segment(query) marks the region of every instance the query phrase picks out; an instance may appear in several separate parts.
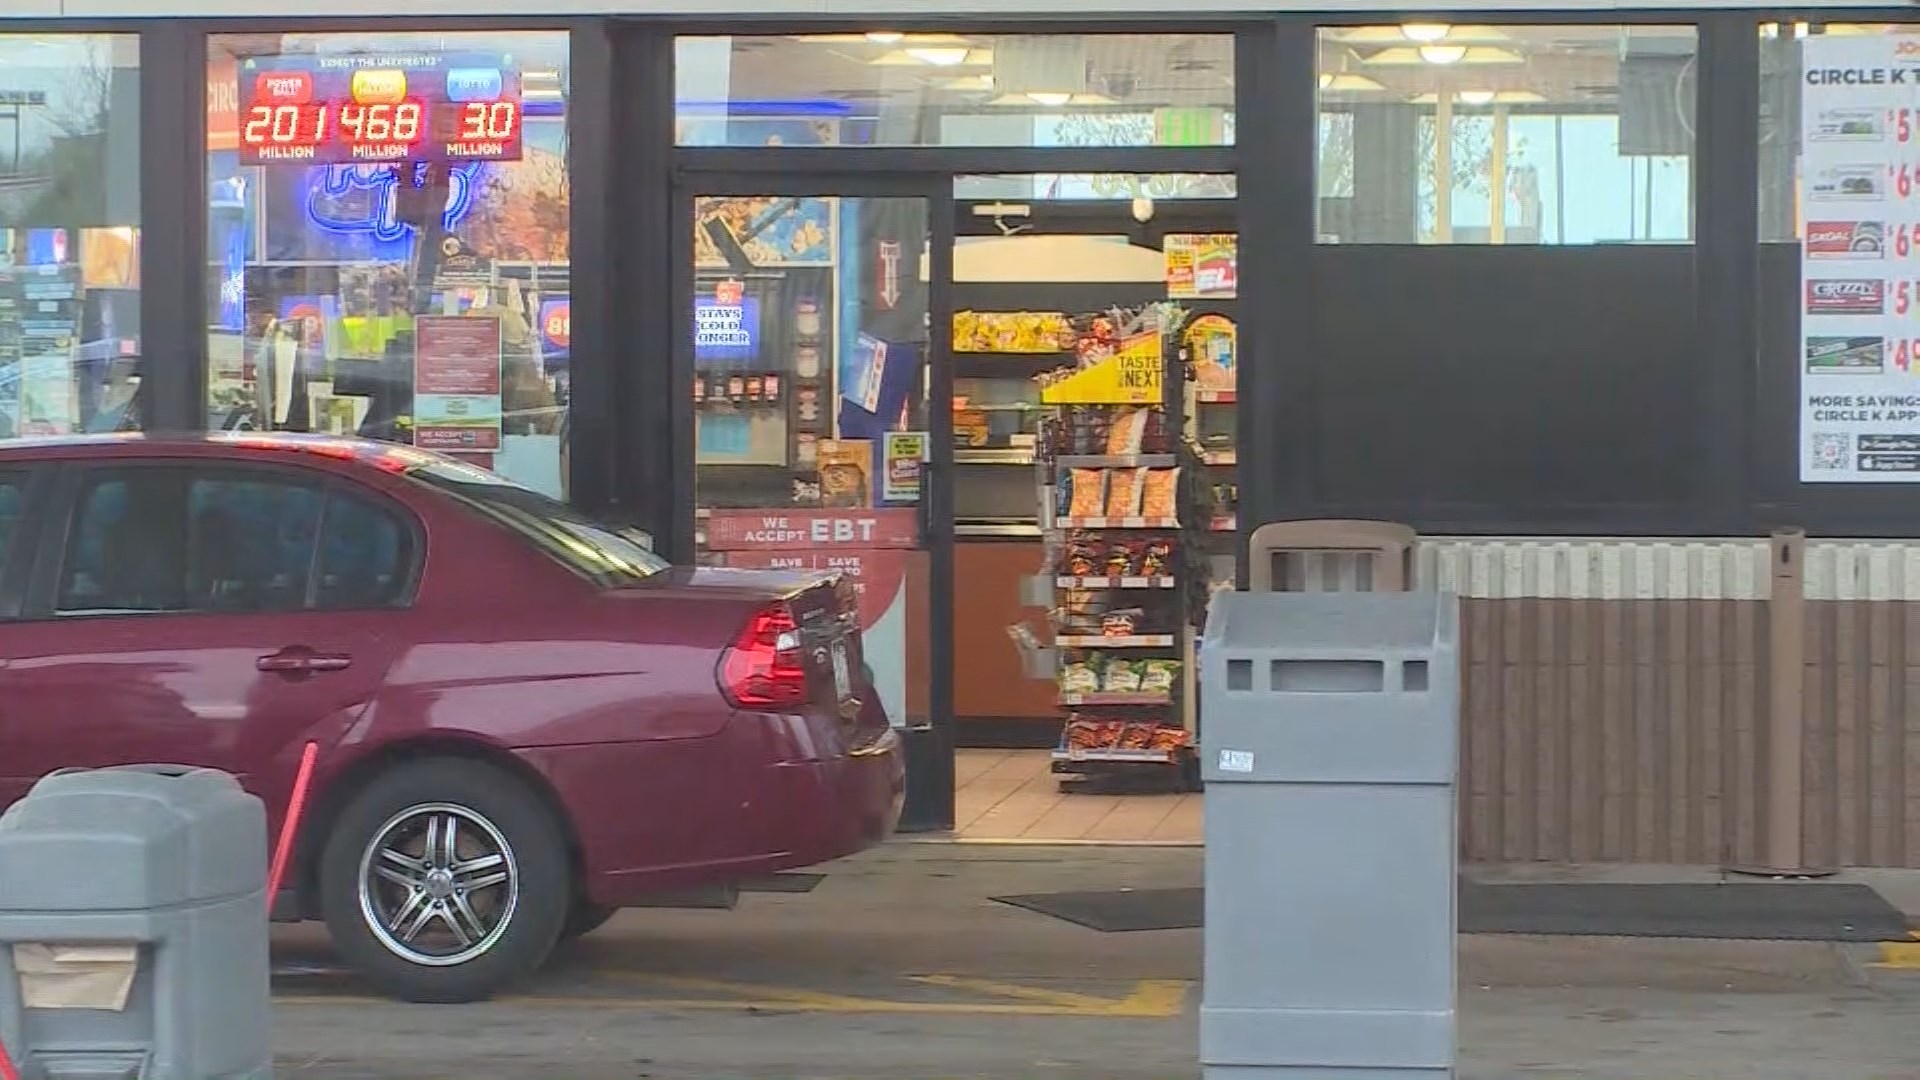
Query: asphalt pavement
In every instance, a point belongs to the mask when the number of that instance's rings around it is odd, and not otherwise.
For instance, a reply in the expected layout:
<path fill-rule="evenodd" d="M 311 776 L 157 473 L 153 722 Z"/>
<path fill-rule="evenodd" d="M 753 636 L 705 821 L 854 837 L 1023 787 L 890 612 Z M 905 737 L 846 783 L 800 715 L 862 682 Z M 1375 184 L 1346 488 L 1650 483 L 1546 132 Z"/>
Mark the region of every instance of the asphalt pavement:
<path fill-rule="evenodd" d="M 1202 859 L 1198 849 L 982 846 L 902 842 L 830 867 L 813 892 L 747 895 L 735 911 L 632 910 L 563 952 L 535 982 L 490 1004 L 411 1007 L 374 999 L 335 968 L 315 927 L 284 928 L 276 933 L 276 1072 L 294 1080 L 508 1080 L 548 1074 L 559 1080 L 1182 1080 L 1196 1076 L 1201 933 L 1197 929 L 1104 934 L 988 900 L 996 894 L 1198 885 Z M 1920 1080 L 1920 946 L 1488 936 L 1461 939 L 1460 1076 L 1467 1080 Z"/>

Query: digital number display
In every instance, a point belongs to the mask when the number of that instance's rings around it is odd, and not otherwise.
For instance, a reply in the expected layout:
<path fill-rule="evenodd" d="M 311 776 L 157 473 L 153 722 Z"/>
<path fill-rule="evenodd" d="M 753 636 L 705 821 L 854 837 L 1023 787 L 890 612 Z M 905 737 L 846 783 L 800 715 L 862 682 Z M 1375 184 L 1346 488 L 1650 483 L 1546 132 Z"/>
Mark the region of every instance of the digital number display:
<path fill-rule="evenodd" d="M 519 160 L 522 152 L 523 108 L 519 73 L 506 57 L 432 56 L 389 57 L 354 55 L 249 58 L 239 73 L 241 164 L 339 164 L 444 160 L 459 161 Z"/>

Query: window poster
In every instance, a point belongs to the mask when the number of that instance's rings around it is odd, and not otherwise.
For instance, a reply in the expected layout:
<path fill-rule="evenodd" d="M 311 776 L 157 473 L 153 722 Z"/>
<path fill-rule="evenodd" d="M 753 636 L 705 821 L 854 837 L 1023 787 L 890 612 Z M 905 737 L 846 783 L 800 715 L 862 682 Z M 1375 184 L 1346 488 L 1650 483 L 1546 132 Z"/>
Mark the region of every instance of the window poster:
<path fill-rule="evenodd" d="M 416 319 L 415 397 L 412 440 L 417 447 L 444 452 L 490 454 L 502 449 L 502 368 L 500 320 L 488 317 L 423 316 Z"/>
<path fill-rule="evenodd" d="M 1802 145 L 1803 237 L 1799 361 L 1801 482 L 1920 482 L 1920 250 L 1920 155 L 1915 154 L 1920 117 L 1920 55 L 1905 36 L 1813 36 L 1802 41 Z"/>

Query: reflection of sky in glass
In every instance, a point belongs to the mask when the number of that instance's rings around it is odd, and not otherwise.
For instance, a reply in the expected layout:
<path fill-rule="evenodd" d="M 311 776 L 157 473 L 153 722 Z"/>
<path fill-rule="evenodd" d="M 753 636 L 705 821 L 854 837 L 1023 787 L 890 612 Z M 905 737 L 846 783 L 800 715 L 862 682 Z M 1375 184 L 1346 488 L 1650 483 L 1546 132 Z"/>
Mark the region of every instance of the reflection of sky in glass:
<path fill-rule="evenodd" d="M 137 66 L 131 37 L 118 58 L 111 37 L 99 35 L 33 35 L 0 33 L 0 91 L 41 91 L 47 96 L 46 105 L 21 107 L 20 141 L 23 153 L 29 155 L 45 149 L 53 138 L 84 122 L 85 111 L 103 107 L 104 73 L 117 60 L 129 68 Z M 11 152 L 12 119 L 0 117 L 0 141 L 8 144 L 0 162 Z M 0 106 L 0 114 L 10 118 L 12 106 Z"/>

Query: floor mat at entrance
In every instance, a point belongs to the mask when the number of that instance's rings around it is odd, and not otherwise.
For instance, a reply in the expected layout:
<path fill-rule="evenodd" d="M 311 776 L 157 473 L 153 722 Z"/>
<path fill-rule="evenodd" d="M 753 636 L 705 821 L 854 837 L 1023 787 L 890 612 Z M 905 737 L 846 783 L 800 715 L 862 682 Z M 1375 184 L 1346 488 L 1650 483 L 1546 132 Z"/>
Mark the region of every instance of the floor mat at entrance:
<path fill-rule="evenodd" d="M 1907 939 L 1908 930 L 1904 916 L 1867 885 L 1781 882 L 1736 882 L 1719 884 L 1462 884 L 1460 912 L 1460 932 L 1475 933 L 1866 942 Z"/>
<path fill-rule="evenodd" d="M 1459 928 L 1462 933 L 1869 942 L 1907 939 L 1905 918 L 1867 885 L 1776 882 L 1709 884 L 1486 884 L 1462 882 L 1459 899 Z M 1203 891 L 1196 888 L 1057 893 L 994 897 L 997 901 L 1104 932 L 1122 932 L 1199 927 L 1203 920 Z"/>

